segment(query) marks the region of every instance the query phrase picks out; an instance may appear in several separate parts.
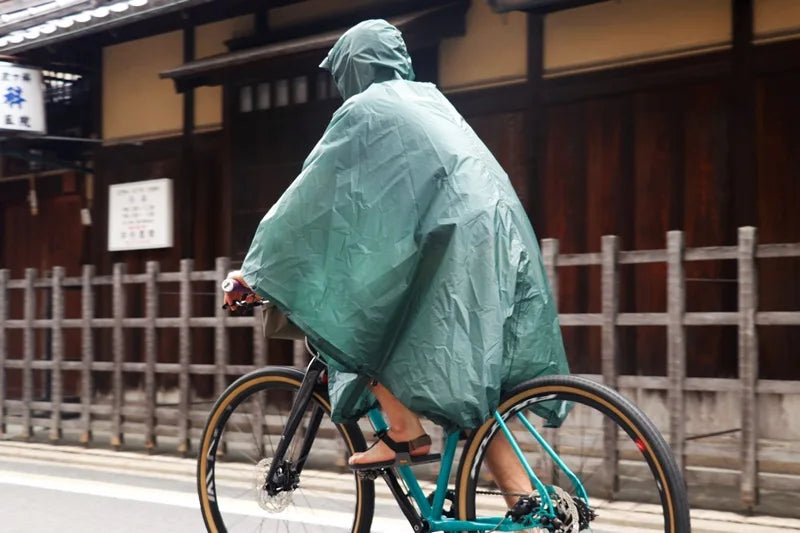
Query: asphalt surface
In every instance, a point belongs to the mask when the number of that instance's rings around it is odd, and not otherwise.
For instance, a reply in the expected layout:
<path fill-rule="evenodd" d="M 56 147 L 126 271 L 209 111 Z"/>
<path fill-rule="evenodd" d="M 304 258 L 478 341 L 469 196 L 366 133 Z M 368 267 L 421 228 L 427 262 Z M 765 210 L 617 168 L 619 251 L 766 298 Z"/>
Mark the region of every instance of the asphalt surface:
<path fill-rule="evenodd" d="M 120 533 L 163 532 L 177 533 L 205 531 L 199 508 L 193 478 L 149 473 L 138 475 L 82 466 L 70 466 L 25 459 L 12 461 L 0 460 L 0 515 L 2 519 L 1 531 L 8 533 L 49 532 L 116 532 Z M 347 513 L 342 497 L 336 499 L 316 489 L 305 493 L 296 507 L 291 505 L 280 515 L 288 520 L 273 520 L 257 506 L 249 495 L 242 495 L 237 505 L 228 505 L 235 531 L 279 531 L 302 532 L 347 531 L 353 512 Z M 374 531 L 412 531 L 400 516 L 392 517 L 392 509 L 388 501 L 377 505 Z M 305 509 L 305 498 L 314 501 L 314 509 Z M 240 493 L 234 485 L 228 494 Z"/>
<path fill-rule="evenodd" d="M 7 533 L 57 532 L 62 533 L 90 532 L 137 533 L 147 532 L 192 533 L 205 531 L 196 495 L 193 460 L 140 454 L 0 441 L 0 531 Z M 232 531 L 326 532 L 347 531 L 352 520 L 352 476 L 321 472 L 300 492 L 277 520 L 260 509 L 255 502 L 252 481 L 232 471 L 234 477 L 220 481 L 218 486 L 220 497 L 226 497 Z M 745 517 L 731 513 L 696 511 L 693 515 L 694 533 L 740 531 L 751 533 L 800 533 L 800 520 L 766 517 Z M 608 525 L 592 530 L 598 533 L 648 531 L 648 507 L 615 501 L 602 510 Z M 376 507 L 372 531 L 396 533 L 412 532 L 384 485 L 379 479 L 376 483 Z"/>

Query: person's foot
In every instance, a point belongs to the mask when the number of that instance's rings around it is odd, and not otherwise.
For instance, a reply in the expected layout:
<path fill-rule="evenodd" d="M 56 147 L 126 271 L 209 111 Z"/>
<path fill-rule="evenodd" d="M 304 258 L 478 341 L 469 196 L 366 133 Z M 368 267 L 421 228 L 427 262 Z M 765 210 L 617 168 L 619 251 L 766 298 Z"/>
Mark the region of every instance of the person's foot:
<path fill-rule="evenodd" d="M 352 455 L 349 460 L 349 465 L 376 463 L 393 460 L 396 454 L 385 442 L 379 440 L 371 448 L 364 452 L 358 452 Z M 408 442 L 424 434 L 424 431 L 421 426 L 410 431 L 402 432 L 397 432 L 391 429 L 388 432 L 388 436 L 396 442 Z M 410 452 L 411 456 L 427 455 L 430 451 L 431 445 L 424 445 L 416 448 Z"/>

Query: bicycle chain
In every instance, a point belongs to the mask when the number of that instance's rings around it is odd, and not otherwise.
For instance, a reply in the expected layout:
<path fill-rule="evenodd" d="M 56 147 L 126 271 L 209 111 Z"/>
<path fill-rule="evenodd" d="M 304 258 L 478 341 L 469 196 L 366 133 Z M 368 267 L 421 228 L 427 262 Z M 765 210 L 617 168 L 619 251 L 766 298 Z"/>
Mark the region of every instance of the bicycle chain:
<path fill-rule="evenodd" d="M 562 491 L 562 497 L 568 497 L 572 500 L 576 513 L 579 518 L 578 522 L 580 532 L 588 528 L 590 522 L 594 520 L 597 516 L 594 510 L 589 507 L 583 500 L 573 498 L 567 493 Z M 474 494 L 507 496 L 526 497 L 530 494 L 508 492 L 485 490 L 476 489 Z M 489 532 L 496 531 L 505 521 L 507 517 Z"/>
<path fill-rule="evenodd" d="M 477 494 L 490 495 L 510 496 L 523 497 L 527 496 L 530 494 L 519 493 L 515 493 L 498 491 L 478 490 L 473 491 Z"/>

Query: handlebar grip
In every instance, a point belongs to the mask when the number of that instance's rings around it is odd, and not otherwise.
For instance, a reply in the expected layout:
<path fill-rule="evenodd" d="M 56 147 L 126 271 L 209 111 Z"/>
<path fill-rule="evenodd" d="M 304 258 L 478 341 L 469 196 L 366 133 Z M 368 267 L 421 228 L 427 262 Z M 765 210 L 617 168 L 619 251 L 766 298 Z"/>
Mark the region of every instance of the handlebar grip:
<path fill-rule="evenodd" d="M 250 292 L 250 290 L 237 281 L 231 278 L 227 278 L 222 282 L 221 287 L 223 291 L 227 293 L 234 292 Z"/>

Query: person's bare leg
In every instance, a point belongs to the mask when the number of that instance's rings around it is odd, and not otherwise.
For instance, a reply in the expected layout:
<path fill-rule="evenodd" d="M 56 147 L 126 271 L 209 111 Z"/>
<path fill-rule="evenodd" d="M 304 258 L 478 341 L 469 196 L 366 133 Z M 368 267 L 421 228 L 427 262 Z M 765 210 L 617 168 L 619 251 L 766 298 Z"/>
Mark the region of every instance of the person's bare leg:
<path fill-rule="evenodd" d="M 500 490 L 504 493 L 504 497 L 509 508 L 515 504 L 521 495 L 529 495 L 533 489 L 527 474 L 507 439 L 503 434 L 498 434 L 491 442 L 486 452 L 485 462 Z"/>
<path fill-rule="evenodd" d="M 390 428 L 388 434 L 391 439 L 398 442 L 410 441 L 420 436 L 424 433 L 419 417 L 402 404 L 389 390 L 380 384 L 370 387 L 385 414 Z M 396 453 L 381 441 L 368 451 L 354 454 L 349 460 L 350 464 L 371 463 L 393 459 Z M 429 454 L 430 446 L 416 448 L 413 455 Z"/>
<path fill-rule="evenodd" d="M 511 508 L 517 501 L 521 495 L 529 495 L 533 489 L 529 478 L 507 439 L 502 434 L 498 434 L 492 441 L 489 446 L 484 460 L 500 490 L 504 493 L 504 498 L 508 507 Z M 534 530 L 524 530 L 519 533 L 534 533 Z"/>

